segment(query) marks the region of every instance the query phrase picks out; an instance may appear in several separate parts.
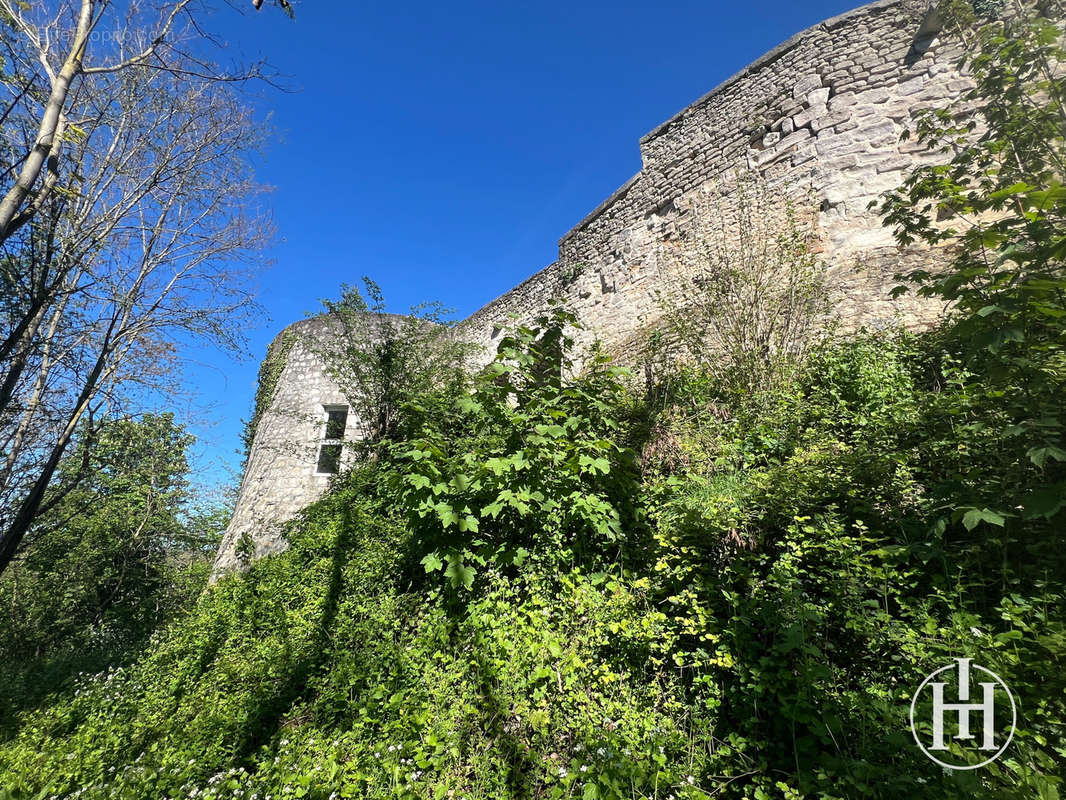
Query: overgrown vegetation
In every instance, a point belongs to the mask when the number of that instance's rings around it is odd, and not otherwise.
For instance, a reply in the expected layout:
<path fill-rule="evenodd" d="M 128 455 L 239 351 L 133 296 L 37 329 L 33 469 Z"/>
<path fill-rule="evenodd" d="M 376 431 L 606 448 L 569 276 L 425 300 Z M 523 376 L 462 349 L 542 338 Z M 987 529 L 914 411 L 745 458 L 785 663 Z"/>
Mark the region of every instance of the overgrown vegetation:
<path fill-rule="evenodd" d="M 671 266 L 667 273 L 673 277 L 662 299 L 663 325 L 651 336 L 650 362 L 661 377 L 670 371 L 669 367 L 679 356 L 720 381 L 761 390 L 788 379 L 825 327 L 828 309 L 824 265 L 811 245 L 816 241 L 814 203 L 781 196 L 781 187 L 771 186 L 761 174 L 741 172 L 734 176 L 728 187 L 716 186 L 701 192 L 693 202 L 691 219 L 680 241 L 667 240 L 661 247 L 660 258 Z"/>
<path fill-rule="evenodd" d="M 250 417 L 245 422 L 241 437 L 245 459 L 250 454 L 260 421 L 273 402 L 278 384 L 288 356 L 296 342 L 297 338 L 294 332 L 285 330 L 271 343 L 257 375 L 256 390 Z"/>
<path fill-rule="evenodd" d="M 466 382 L 453 372 L 391 392 L 373 451 L 289 527 L 290 549 L 219 582 L 182 616 L 156 634 L 133 663 L 88 677 L 19 715 L 0 740 L 0 798 L 468 798 L 838 800 L 857 798 L 1052 800 L 1059 797 L 1066 766 L 1066 549 L 1063 536 L 1066 451 L 1062 439 L 1066 326 L 1061 124 L 1061 30 L 1032 15 L 984 29 L 972 63 L 988 126 L 958 131 L 951 113 L 927 117 L 917 134 L 947 147 L 943 166 L 919 169 L 882 207 L 901 240 L 956 241 L 955 260 L 941 271 L 904 275 L 907 285 L 955 304 L 951 316 L 932 333 L 864 332 L 819 341 L 770 380 L 743 381 L 696 364 L 676 369 L 647 391 L 595 352 L 578 371 L 571 360 L 573 318 L 560 308 L 504 337 L 492 365 Z M 1017 734 L 1002 759 L 977 771 L 944 771 L 915 747 L 907 722 L 911 696 L 926 675 L 959 657 L 971 657 L 1003 678 L 1018 698 Z M 357 354 L 373 373 L 381 348 Z M 953 741 L 952 756 L 973 759 Z"/>
<path fill-rule="evenodd" d="M 352 412 L 353 421 L 359 426 L 358 442 L 362 450 L 372 449 L 385 440 L 393 439 L 400 422 L 401 407 L 406 399 L 441 387 L 458 385 L 463 379 L 465 360 L 471 349 L 467 345 L 450 337 L 445 322 L 448 312 L 438 303 L 426 303 L 412 309 L 408 315 L 388 314 L 380 286 L 365 276 L 362 291 L 357 287 L 344 285 L 340 300 L 324 300 L 326 316 L 322 318 L 324 329 L 305 342 L 325 365 L 328 372 L 345 394 Z"/>
<path fill-rule="evenodd" d="M 189 485 L 186 453 L 193 439 L 167 414 L 112 421 L 90 441 L 82 438 L 59 467 L 62 489 L 53 492 L 10 568 L 0 579 L 0 648 L 6 662 L 5 679 L 0 686 L 0 727 L 12 724 L 11 715 L 56 690 L 67 689 L 76 671 L 95 671 L 131 658 L 155 628 L 189 607 L 206 580 L 209 564 L 229 516 L 224 498 L 193 494 Z M 85 475 L 76 482 L 70 478 L 74 472 Z"/>

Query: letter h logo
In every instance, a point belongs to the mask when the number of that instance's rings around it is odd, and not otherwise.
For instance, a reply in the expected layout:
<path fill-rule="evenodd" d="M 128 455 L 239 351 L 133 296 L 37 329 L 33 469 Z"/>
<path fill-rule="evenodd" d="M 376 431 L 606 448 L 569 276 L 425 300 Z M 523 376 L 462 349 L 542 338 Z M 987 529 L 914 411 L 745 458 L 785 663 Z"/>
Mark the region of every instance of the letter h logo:
<path fill-rule="evenodd" d="M 969 703 L 970 695 L 970 658 L 958 658 L 958 703 L 944 703 L 944 688 L 946 684 L 942 682 L 933 682 L 929 684 L 932 691 L 933 705 L 933 743 L 930 749 L 942 751 L 948 749 L 944 741 L 944 714 L 948 711 L 958 712 L 958 732 L 954 738 L 961 740 L 974 738 L 970 731 L 970 712 L 981 712 L 983 735 L 980 750 L 997 750 L 994 740 L 995 734 L 994 712 L 995 704 L 994 696 L 996 684 L 992 682 L 982 682 L 978 685 L 983 689 L 983 698 L 981 703 Z"/>

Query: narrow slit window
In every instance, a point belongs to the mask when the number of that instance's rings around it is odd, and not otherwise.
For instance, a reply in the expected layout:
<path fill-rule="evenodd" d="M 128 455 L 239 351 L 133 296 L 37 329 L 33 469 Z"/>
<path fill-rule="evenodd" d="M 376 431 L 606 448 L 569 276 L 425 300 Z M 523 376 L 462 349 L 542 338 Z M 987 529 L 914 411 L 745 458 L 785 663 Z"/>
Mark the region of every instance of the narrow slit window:
<path fill-rule="evenodd" d="M 326 420 L 322 440 L 319 446 L 316 468 L 316 474 L 333 475 L 339 472 L 348 411 L 347 406 L 325 406 Z"/>

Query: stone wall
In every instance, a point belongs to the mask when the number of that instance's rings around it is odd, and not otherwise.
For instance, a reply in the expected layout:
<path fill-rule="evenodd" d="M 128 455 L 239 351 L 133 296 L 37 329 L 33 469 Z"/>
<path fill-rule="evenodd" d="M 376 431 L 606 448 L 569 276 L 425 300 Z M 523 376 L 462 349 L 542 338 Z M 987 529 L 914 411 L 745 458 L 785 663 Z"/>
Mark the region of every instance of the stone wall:
<path fill-rule="evenodd" d="M 677 261 L 664 257 L 665 245 L 684 241 L 701 191 L 726 191 L 738 171 L 757 170 L 782 191 L 815 205 L 821 253 L 828 266 L 834 312 L 850 327 L 900 322 L 915 329 L 932 323 L 943 309 L 911 301 L 891 301 L 892 275 L 901 268 L 936 261 L 938 254 L 919 248 L 901 251 L 867 204 L 881 193 L 899 185 L 908 169 L 925 157 L 918 145 L 900 138 L 918 110 L 943 105 L 972 84 L 954 67 L 961 51 L 937 37 L 938 23 L 927 0 L 881 0 L 815 26 L 787 41 L 640 139 L 642 169 L 559 241 L 559 260 L 461 322 L 455 335 L 480 345 L 487 360 L 512 315 L 526 322 L 545 309 L 550 298 L 562 298 L 587 327 L 586 339 L 597 338 L 623 359 L 638 347 L 642 332 L 653 327 L 676 279 Z M 314 451 L 324 417 L 323 405 L 344 400 L 307 348 L 293 347 L 272 404 L 257 428 L 234 518 L 218 555 L 219 570 L 237 564 L 233 548 L 245 532 L 255 541 L 257 556 L 283 547 L 277 526 L 324 492 L 329 479 L 315 474 Z"/>
<path fill-rule="evenodd" d="M 462 335 L 492 350 L 501 322 L 513 313 L 527 319 L 555 296 L 566 300 L 594 335 L 618 355 L 632 351 L 640 332 L 654 325 L 661 312 L 659 297 L 672 285 L 671 265 L 662 259 L 663 243 L 683 239 L 695 197 L 710 186 L 728 186 L 738 171 L 756 170 L 784 191 L 799 197 L 811 196 L 818 207 L 819 236 L 835 296 L 833 307 L 846 323 L 874 325 L 896 319 L 916 328 L 935 320 L 940 310 L 915 303 L 893 303 L 889 297 L 893 274 L 904 263 L 916 264 L 936 257 L 920 248 L 902 253 L 867 205 L 882 192 L 900 185 L 906 171 L 924 157 L 919 145 L 899 138 L 919 110 L 943 104 L 972 85 L 957 72 L 958 46 L 937 39 L 938 22 L 927 0 L 881 0 L 819 24 L 790 39 L 640 139 L 643 168 L 559 241 L 559 260 L 474 314 L 460 325 Z"/>

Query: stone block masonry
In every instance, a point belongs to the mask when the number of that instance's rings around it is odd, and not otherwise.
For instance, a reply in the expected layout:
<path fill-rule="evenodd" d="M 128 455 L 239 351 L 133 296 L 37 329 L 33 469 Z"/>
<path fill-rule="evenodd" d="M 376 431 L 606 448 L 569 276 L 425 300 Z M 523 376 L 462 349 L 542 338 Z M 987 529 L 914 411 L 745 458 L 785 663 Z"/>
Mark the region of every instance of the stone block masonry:
<path fill-rule="evenodd" d="M 955 65 L 962 54 L 957 44 L 937 37 L 938 22 L 928 0 L 881 0 L 819 24 L 791 38 L 643 137 L 640 142 L 643 168 L 559 241 L 559 260 L 471 316 L 459 325 L 459 334 L 493 351 L 501 318 L 528 318 L 554 296 L 565 300 L 597 339 L 618 355 L 634 352 L 640 337 L 661 316 L 661 299 L 678 276 L 668 273 L 677 267 L 662 258 L 663 244 L 683 237 L 696 196 L 710 186 L 727 186 L 738 171 L 758 171 L 788 194 L 811 195 L 819 207 L 818 229 L 823 258 L 829 266 L 835 312 L 850 326 L 898 321 L 916 328 L 933 322 L 941 309 L 914 302 L 892 302 L 889 295 L 895 271 L 937 257 L 918 248 L 903 253 L 868 204 L 884 191 L 896 187 L 925 154 L 900 136 L 920 110 L 941 105 L 971 84 Z"/>
<path fill-rule="evenodd" d="M 681 239 L 700 205 L 695 199 L 710 186 L 726 192 L 737 171 L 759 171 L 784 193 L 812 198 L 817 207 L 819 244 L 827 266 L 834 312 L 847 327 L 901 323 L 915 329 L 932 324 L 943 309 L 913 300 L 891 301 L 895 272 L 939 260 L 937 253 L 918 247 L 900 250 L 869 204 L 883 192 L 899 186 L 908 170 L 926 157 L 921 148 L 900 138 L 920 110 L 943 105 L 972 84 L 956 67 L 962 53 L 953 41 L 938 36 L 939 23 L 928 0 L 881 0 L 811 27 L 788 40 L 640 139 L 642 169 L 560 240 L 558 260 L 457 325 L 455 335 L 479 345 L 487 361 L 510 320 L 532 321 L 554 297 L 565 301 L 586 327 L 585 340 L 597 339 L 623 359 L 635 352 L 645 331 L 654 327 L 680 262 L 662 257 L 664 245 Z M 345 402 L 309 349 L 297 343 L 290 351 L 273 398 L 257 427 L 235 513 L 217 557 L 216 572 L 238 565 L 237 546 L 242 538 L 251 543 L 254 557 L 284 548 L 279 526 L 326 490 L 329 477 L 317 474 L 315 457 L 329 405 Z M 302 335 L 315 335 L 313 319 L 288 329 Z"/>

